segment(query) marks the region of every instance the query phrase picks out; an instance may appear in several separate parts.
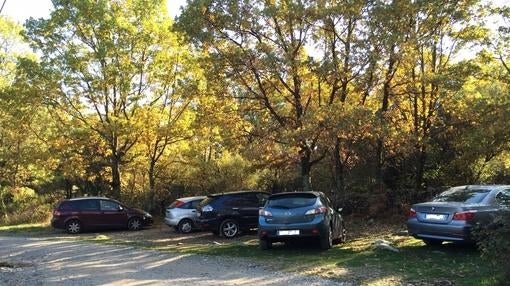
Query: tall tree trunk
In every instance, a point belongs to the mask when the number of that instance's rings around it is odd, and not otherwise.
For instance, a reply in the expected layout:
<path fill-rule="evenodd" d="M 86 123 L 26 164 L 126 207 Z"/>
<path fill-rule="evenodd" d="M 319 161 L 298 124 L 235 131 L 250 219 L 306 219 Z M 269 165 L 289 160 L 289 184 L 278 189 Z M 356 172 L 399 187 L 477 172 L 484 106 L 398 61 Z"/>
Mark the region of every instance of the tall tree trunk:
<path fill-rule="evenodd" d="M 120 158 L 115 154 L 111 156 L 111 160 L 110 165 L 112 176 L 112 180 L 111 184 L 112 190 L 112 194 L 115 199 L 121 199 L 121 190 L 120 169 Z"/>
<path fill-rule="evenodd" d="M 344 191 L 345 186 L 344 175 L 344 167 L 341 156 L 340 143 L 340 138 L 337 137 L 336 140 L 334 150 L 332 156 L 334 171 L 335 196 L 335 201 L 338 202 L 338 199 L 341 194 L 342 196 L 342 202 L 340 203 L 343 203 Z"/>
<path fill-rule="evenodd" d="M 149 205 L 148 207 L 150 212 L 154 212 L 155 210 L 155 162 L 151 160 L 149 167 L 148 173 L 149 179 Z"/>
<path fill-rule="evenodd" d="M 391 94 L 391 84 L 395 71 L 395 66 L 396 62 L 395 57 L 395 52 L 396 46 L 392 45 L 388 61 L 388 65 L 385 80 L 383 86 L 383 95 L 381 109 L 380 109 L 378 117 L 381 128 L 384 128 L 385 124 L 386 124 L 384 116 L 388 109 L 389 103 L 389 98 Z M 376 170 L 376 177 L 377 187 L 380 193 L 384 191 L 383 178 L 383 171 L 385 159 L 384 150 L 384 134 L 380 134 L 377 139 L 376 156 L 377 163 Z"/>
<path fill-rule="evenodd" d="M 303 191 L 312 191 L 311 178 L 311 173 L 310 175 L 312 165 L 311 158 L 311 150 L 308 148 L 304 148 L 303 150 L 302 148 L 301 159 L 301 169 L 302 185 Z"/>
<path fill-rule="evenodd" d="M 427 154 L 424 146 L 420 146 L 422 147 L 418 147 L 418 152 L 417 157 L 415 177 L 415 190 L 420 192 L 423 188 L 425 164 L 426 164 Z"/>

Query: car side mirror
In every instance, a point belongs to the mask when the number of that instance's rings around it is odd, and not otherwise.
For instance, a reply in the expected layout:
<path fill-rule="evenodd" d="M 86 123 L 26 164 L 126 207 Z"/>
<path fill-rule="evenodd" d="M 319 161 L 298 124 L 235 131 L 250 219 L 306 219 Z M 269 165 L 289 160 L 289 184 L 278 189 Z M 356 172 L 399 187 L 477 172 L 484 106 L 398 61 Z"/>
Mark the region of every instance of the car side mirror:
<path fill-rule="evenodd" d="M 124 209 L 120 204 L 118 207 L 118 211 L 123 211 Z"/>

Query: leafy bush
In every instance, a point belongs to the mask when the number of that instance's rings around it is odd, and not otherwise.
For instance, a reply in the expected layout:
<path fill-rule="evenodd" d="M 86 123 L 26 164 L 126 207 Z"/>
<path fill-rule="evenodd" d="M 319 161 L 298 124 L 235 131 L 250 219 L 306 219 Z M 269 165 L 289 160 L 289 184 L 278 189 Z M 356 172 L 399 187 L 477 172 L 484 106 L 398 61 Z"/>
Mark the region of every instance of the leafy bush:
<path fill-rule="evenodd" d="M 485 228 L 476 230 L 474 235 L 478 240 L 478 245 L 482 253 L 482 257 L 493 265 L 501 285 L 507 285 L 508 281 L 510 281 L 510 263 L 509 265 L 510 257 L 510 212 L 505 212 L 495 217 L 495 218 L 492 224 Z"/>
<path fill-rule="evenodd" d="M 47 222 L 50 218 L 52 209 L 58 199 L 57 197 L 48 195 L 39 195 L 32 189 L 24 187 L 18 188 L 10 188 L 7 187 L 0 189 L 1 208 L 0 225 L 11 225 L 27 223 L 34 223 Z"/>

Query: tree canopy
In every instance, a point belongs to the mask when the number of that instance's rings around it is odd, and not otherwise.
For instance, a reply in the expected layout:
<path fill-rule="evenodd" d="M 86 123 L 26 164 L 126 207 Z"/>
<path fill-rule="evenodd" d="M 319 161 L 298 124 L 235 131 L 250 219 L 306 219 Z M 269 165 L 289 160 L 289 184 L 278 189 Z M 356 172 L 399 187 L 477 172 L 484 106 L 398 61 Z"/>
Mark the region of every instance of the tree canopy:
<path fill-rule="evenodd" d="M 317 190 L 328 193 L 349 212 L 400 211 L 408 204 L 427 197 L 446 186 L 476 183 L 508 183 L 510 176 L 510 132 L 506 126 L 510 119 L 509 59 L 510 15 L 507 7 L 492 7 L 479 0 L 445 1 L 347 1 L 189 0 L 176 22 L 169 17 L 164 0 L 54 0 L 49 18 L 30 19 L 21 27 L 4 17 L 0 18 L 0 196 L 3 207 L 18 189 L 28 187 L 41 194 L 60 193 L 67 196 L 106 195 L 155 211 L 179 196 L 259 188 L 270 191 Z M 488 16 L 501 19 L 499 28 L 483 26 Z"/>

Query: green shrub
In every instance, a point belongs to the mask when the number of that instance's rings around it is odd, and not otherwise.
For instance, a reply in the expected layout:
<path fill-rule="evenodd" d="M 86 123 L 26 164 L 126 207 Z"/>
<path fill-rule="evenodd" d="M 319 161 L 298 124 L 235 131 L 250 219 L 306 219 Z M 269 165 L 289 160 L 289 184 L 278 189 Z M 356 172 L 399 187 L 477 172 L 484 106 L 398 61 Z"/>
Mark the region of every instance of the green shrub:
<path fill-rule="evenodd" d="M 0 225 L 12 225 L 28 223 L 36 223 L 47 222 L 50 218 L 52 209 L 58 199 L 57 197 L 48 195 L 39 195 L 32 189 L 24 187 L 18 188 L 10 188 L 7 187 L 0 189 L 1 208 Z"/>
<path fill-rule="evenodd" d="M 500 282 L 500 285 L 506 285 L 510 279 L 510 212 L 505 212 L 495 216 L 493 223 L 492 223 L 487 227 L 475 231 L 475 236 L 478 241 L 478 245 L 482 253 L 482 258 L 491 263 L 494 267 L 495 272 Z"/>

